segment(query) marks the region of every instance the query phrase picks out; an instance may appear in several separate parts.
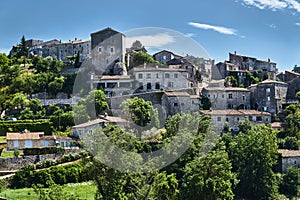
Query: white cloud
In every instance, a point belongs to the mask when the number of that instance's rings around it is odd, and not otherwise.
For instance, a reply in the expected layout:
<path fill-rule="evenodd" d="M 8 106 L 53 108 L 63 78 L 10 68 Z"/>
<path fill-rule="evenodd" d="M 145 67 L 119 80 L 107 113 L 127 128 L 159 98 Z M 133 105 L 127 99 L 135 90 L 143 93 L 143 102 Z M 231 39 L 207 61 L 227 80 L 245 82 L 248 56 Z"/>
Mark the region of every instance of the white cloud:
<path fill-rule="evenodd" d="M 143 45 L 147 47 L 154 47 L 158 48 L 171 43 L 175 42 L 175 41 L 174 37 L 166 33 L 159 33 L 161 34 L 149 35 L 144 35 L 133 37 L 127 37 L 126 40 L 126 47 L 129 48 L 132 46 L 133 42 L 137 40 L 141 42 L 142 44 Z"/>
<path fill-rule="evenodd" d="M 277 25 L 273 24 L 269 24 L 268 26 L 273 29 L 276 29 L 277 27 Z"/>
<path fill-rule="evenodd" d="M 279 10 L 285 9 L 289 9 L 296 10 L 296 12 L 300 12 L 300 4 L 298 1 L 294 0 L 240 0 L 246 5 L 254 6 L 260 9 L 270 9 L 274 11 Z"/>
<path fill-rule="evenodd" d="M 10 50 L 11 49 L 0 48 L 0 53 L 5 53 L 7 56 L 9 54 Z"/>
<path fill-rule="evenodd" d="M 188 33 L 183 36 L 188 37 L 190 38 L 195 36 L 195 34 L 193 33 Z"/>
<path fill-rule="evenodd" d="M 294 0 L 284 0 L 289 4 L 289 8 L 294 9 L 298 12 L 300 12 L 300 3 L 298 1 Z"/>
<path fill-rule="evenodd" d="M 300 23 L 298 22 L 296 23 L 295 24 L 295 25 L 300 26 Z"/>
<path fill-rule="evenodd" d="M 197 28 L 208 30 L 213 30 L 220 33 L 228 35 L 237 35 L 237 30 L 230 28 L 228 28 L 220 26 L 213 26 L 213 25 L 197 23 L 193 22 L 189 22 L 188 24 Z"/>

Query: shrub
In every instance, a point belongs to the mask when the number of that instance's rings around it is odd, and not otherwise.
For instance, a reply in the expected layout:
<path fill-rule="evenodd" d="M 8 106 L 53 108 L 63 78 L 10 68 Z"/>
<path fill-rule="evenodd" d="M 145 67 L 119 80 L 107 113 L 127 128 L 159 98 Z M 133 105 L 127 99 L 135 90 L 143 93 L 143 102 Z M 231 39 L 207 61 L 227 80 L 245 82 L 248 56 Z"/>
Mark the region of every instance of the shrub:
<path fill-rule="evenodd" d="M 36 155 L 51 154 L 60 153 L 65 151 L 65 149 L 56 147 L 42 147 L 38 148 L 25 148 L 23 151 L 24 155 Z"/>

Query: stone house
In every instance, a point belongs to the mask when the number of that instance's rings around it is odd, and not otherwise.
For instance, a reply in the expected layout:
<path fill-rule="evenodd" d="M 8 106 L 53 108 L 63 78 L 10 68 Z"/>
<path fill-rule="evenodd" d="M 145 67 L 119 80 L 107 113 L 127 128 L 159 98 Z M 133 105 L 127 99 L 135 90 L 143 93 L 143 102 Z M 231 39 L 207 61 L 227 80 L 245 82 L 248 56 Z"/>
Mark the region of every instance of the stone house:
<path fill-rule="evenodd" d="M 200 100 L 200 96 L 196 95 L 191 95 L 186 92 L 173 92 L 169 91 L 164 93 L 162 97 L 162 101 L 163 115 L 164 119 L 171 115 L 174 115 L 178 113 L 182 113 L 195 112 L 199 111 L 201 102 Z"/>
<path fill-rule="evenodd" d="M 128 126 L 128 121 L 119 117 L 109 116 L 101 116 L 101 117 L 94 120 L 89 121 L 81 124 L 76 125 L 72 127 L 72 133 L 73 137 L 78 138 L 79 138 L 82 136 L 84 136 L 84 134 L 93 132 L 96 129 L 100 127 L 106 127 L 107 125 L 108 124 L 117 126 L 126 127 Z"/>
<path fill-rule="evenodd" d="M 230 74 L 229 73 L 229 72 L 240 71 L 252 72 L 260 70 L 267 74 L 268 78 L 275 81 L 276 79 L 277 68 L 276 67 L 277 63 L 271 62 L 269 58 L 268 61 L 260 60 L 259 59 L 247 56 L 239 55 L 235 52 L 234 54 L 230 53 L 229 54 L 229 61 L 221 62 L 216 65 L 213 69 L 212 79 L 217 79 L 215 80 L 223 79 Z M 242 80 L 239 81 L 242 82 Z"/>
<path fill-rule="evenodd" d="M 45 137 L 44 132 L 15 132 L 17 133 L 8 132 L 6 137 L 7 143 L 7 150 L 12 150 L 16 149 L 21 150 L 25 148 L 36 148 L 43 147 L 56 146 L 60 146 L 64 148 L 69 148 L 71 145 L 71 141 L 72 139 L 68 137 L 58 136 L 46 136 Z"/>
<path fill-rule="evenodd" d="M 91 45 L 91 41 L 89 40 L 80 40 L 74 39 L 76 40 L 66 42 L 62 42 L 57 40 L 52 40 L 38 44 L 37 45 L 30 48 L 29 49 L 29 53 L 32 55 L 38 55 L 44 58 L 50 56 L 64 62 L 64 63 L 68 63 L 71 61 L 67 58 L 70 56 L 76 56 L 78 52 L 79 54 L 79 61 L 82 62 L 86 60 L 90 57 Z"/>
<path fill-rule="evenodd" d="M 279 159 L 279 165 L 281 169 L 281 172 L 286 172 L 286 170 L 290 167 L 296 167 L 300 168 L 300 150 L 295 150 L 279 149 L 279 153 L 281 153 L 281 155 Z"/>
<path fill-rule="evenodd" d="M 211 116 L 211 123 L 217 132 L 222 132 L 226 124 L 227 125 L 229 126 L 229 130 L 237 132 L 239 130 L 238 128 L 238 124 L 242 121 L 248 120 L 252 123 L 256 125 L 257 124 L 267 124 L 271 123 L 271 114 L 270 114 L 266 112 L 262 112 L 254 110 L 201 110 L 200 113 Z"/>
<path fill-rule="evenodd" d="M 211 109 L 216 110 L 237 109 L 250 109 L 250 90 L 245 88 L 227 87 L 206 87 L 208 88 L 203 88 L 201 92 L 201 96 L 204 97 L 208 98 L 211 104 Z"/>
<path fill-rule="evenodd" d="M 186 69 L 167 67 L 151 63 L 150 64 L 146 64 L 132 69 L 133 78 L 136 83 L 135 87 L 137 91 L 143 92 L 147 92 L 161 90 L 171 90 L 184 89 L 189 88 L 193 86 L 192 80 L 189 80 L 189 75 Z"/>
<path fill-rule="evenodd" d="M 264 81 L 254 85 L 251 85 L 249 88 L 251 92 L 251 102 L 252 108 L 256 109 L 254 110 L 264 111 L 268 112 L 272 114 L 277 114 L 281 112 L 282 112 L 283 108 L 282 106 L 286 98 L 288 88 L 288 84 L 287 83 L 269 80 Z"/>
<path fill-rule="evenodd" d="M 166 64 L 169 61 L 175 58 L 179 59 L 182 58 L 181 56 L 177 55 L 172 52 L 165 50 L 163 50 L 154 54 L 153 55 L 154 60 L 155 60 L 162 64 Z"/>
<path fill-rule="evenodd" d="M 126 36 L 124 34 L 114 30 L 110 28 L 106 28 L 97 32 L 91 33 L 91 52 L 92 64 L 95 70 L 100 74 L 104 73 L 106 74 L 110 74 L 110 67 L 112 67 L 117 62 L 124 62 L 125 60 L 126 49 L 125 44 L 125 38 Z"/>
<path fill-rule="evenodd" d="M 127 75 L 122 75 L 124 76 L 118 75 L 111 76 L 105 75 L 102 76 L 91 74 L 90 87 L 92 91 L 95 87 L 98 89 L 103 89 L 107 97 L 126 95 L 132 94 L 134 91 L 134 81 L 131 76 Z"/>

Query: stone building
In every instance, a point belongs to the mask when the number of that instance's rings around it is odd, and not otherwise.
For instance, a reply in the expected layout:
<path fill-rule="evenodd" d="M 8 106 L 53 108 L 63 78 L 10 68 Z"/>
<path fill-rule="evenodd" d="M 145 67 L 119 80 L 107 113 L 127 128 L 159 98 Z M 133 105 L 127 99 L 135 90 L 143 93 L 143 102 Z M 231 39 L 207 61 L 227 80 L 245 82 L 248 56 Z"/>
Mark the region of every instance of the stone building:
<path fill-rule="evenodd" d="M 67 148 L 71 147 L 71 138 L 62 136 L 46 136 L 45 137 L 44 132 L 22 132 L 14 133 L 8 132 L 6 137 L 7 143 L 7 150 L 12 150 L 16 149 L 21 150 L 25 148 L 37 148 L 41 147 L 58 146 L 65 148 Z"/>
<path fill-rule="evenodd" d="M 279 159 L 279 165 L 281 169 L 281 172 L 286 172 L 286 170 L 290 167 L 296 167 L 300 168 L 300 150 L 294 150 L 281 149 L 277 150 L 281 153 L 281 155 Z"/>
<path fill-rule="evenodd" d="M 110 28 L 106 28 L 97 32 L 91 33 L 91 52 L 92 64 L 95 70 L 100 74 L 104 73 L 106 74 L 110 74 L 110 68 L 118 62 L 124 62 L 125 60 L 126 49 L 125 44 L 125 38 L 126 36 L 124 34 L 114 30 Z"/>
<path fill-rule="evenodd" d="M 191 80 L 189 80 L 189 75 L 186 69 L 177 68 L 173 67 L 165 67 L 157 64 L 149 63 L 151 64 L 146 64 L 132 69 L 133 77 L 136 83 L 135 87 L 137 91 L 143 92 L 147 92 L 161 90 L 171 90 L 184 89 L 189 88 L 194 86 Z"/>
<path fill-rule="evenodd" d="M 100 127 L 106 127 L 107 123 L 108 124 L 116 126 L 126 127 L 128 123 L 128 121 L 119 117 L 109 116 L 100 116 L 100 118 L 80 124 L 76 125 L 72 127 L 72 134 L 75 138 L 79 138 L 85 134 L 93 132 L 96 129 Z"/>
<path fill-rule="evenodd" d="M 276 114 L 281 113 L 283 109 L 282 106 L 286 98 L 288 88 L 288 84 L 287 83 L 269 80 L 264 81 L 254 85 L 251 85 L 249 88 L 251 92 L 251 102 L 252 108 L 256 110 L 268 112 L 272 114 Z"/>
<path fill-rule="evenodd" d="M 256 71 L 262 71 L 265 76 L 270 79 L 275 81 L 276 79 L 277 68 L 276 67 L 276 63 L 272 62 L 271 62 L 269 58 L 268 61 L 259 60 L 259 59 L 247 56 L 239 55 L 235 53 L 234 54 L 230 53 L 229 54 L 229 61 L 221 62 L 216 65 L 213 69 L 212 75 L 212 79 L 219 80 L 219 79 L 223 79 L 231 73 L 235 72 L 240 73 L 237 75 L 242 77 L 240 78 L 243 78 L 243 72 L 251 72 L 252 74 Z M 244 79 L 239 79 L 239 82 L 242 83 Z"/>
<path fill-rule="evenodd" d="M 165 50 L 163 50 L 154 54 L 153 55 L 154 60 L 155 60 L 162 64 L 166 64 L 169 61 L 175 58 L 178 59 L 182 58 L 181 56 L 177 55 L 172 52 Z"/>
<path fill-rule="evenodd" d="M 201 92 L 201 96 L 204 97 L 208 98 L 211 104 L 211 109 L 216 110 L 237 109 L 250 109 L 250 90 L 244 88 L 228 87 L 206 87 L 208 88 L 203 88 Z"/>
<path fill-rule="evenodd" d="M 286 99 L 288 101 L 292 101 L 296 100 L 295 95 L 296 97 L 296 93 L 300 91 L 300 74 L 295 72 L 289 71 L 284 71 L 286 72 L 277 74 L 277 78 L 278 77 L 280 81 L 285 82 L 288 84 L 288 87 Z"/>
<path fill-rule="evenodd" d="M 201 110 L 200 113 L 211 116 L 211 123 L 217 132 L 222 132 L 225 126 L 225 125 L 229 126 L 229 130 L 232 131 L 236 132 L 239 130 L 238 127 L 239 123 L 243 121 L 248 120 L 252 123 L 255 124 L 267 124 L 271 123 L 271 114 L 254 110 Z"/>
<path fill-rule="evenodd" d="M 106 94 L 107 97 L 119 96 L 124 95 L 128 95 L 134 93 L 134 80 L 128 75 L 117 75 L 111 76 L 105 75 L 101 76 L 92 74 L 91 77 L 90 86 L 91 90 L 96 87 L 98 89 L 103 89 Z"/>
<path fill-rule="evenodd" d="M 76 56 L 78 52 L 79 54 L 79 61 L 82 62 L 86 60 L 90 57 L 91 47 L 91 41 L 89 40 L 80 40 L 74 39 L 76 40 L 66 42 L 62 42 L 57 40 L 51 40 L 46 42 L 40 43 L 30 48 L 29 49 L 29 53 L 32 55 L 38 55 L 44 58 L 50 56 L 64 62 L 65 63 L 70 63 L 71 61 L 67 58 L 71 56 Z"/>
<path fill-rule="evenodd" d="M 186 92 L 175 92 L 168 91 L 170 92 L 164 92 L 162 99 L 163 117 L 166 119 L 168 116 L 177 114 L 178 113 L 182 113 L 195 112 L 199 111 L 201 102 L 200 101 L 200 96 L 196 95 L 191 95 Z"/>

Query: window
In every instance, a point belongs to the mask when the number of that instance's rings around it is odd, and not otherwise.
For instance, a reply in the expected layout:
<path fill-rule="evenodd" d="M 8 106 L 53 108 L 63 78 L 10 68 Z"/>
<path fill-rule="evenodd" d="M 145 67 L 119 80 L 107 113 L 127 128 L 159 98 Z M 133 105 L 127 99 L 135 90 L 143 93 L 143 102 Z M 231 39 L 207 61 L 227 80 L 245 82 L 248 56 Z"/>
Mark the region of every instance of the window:
<path fill-rule="evenodd" d="M 221 121 L 221 117 L 217 117 L 217 121 L 220 122 Z"/>
<path fill-rule="evenodd" d="M 165 78 L 170 78 L 170 74 L 169 73 L 165 73 Z"/>
<path fill-rule="evenodd" d="M 178 103 L 174 103 L 174 107 L 177 107 L 178 105 Z"/>
<path fill-rule="evenodd" d="M 229 118 L 226 118 L 226 122 L 229 122 Z"/>
<path fill-rule="evenodd" d="M 156 73 L 156 78 L 159 78 L 159 73 Z"/>
<path fill-rule="evenodd" d="M 168 82 L 168 87 L 172 88 L 173 86 L 173 82 Z"/>
<path fill-rule="evenodd" d="M 114 48 L 111 48 L 111 53 L 115 52 L 114 51 Z"/>
<path fill-rule="evenodd" d="M 269 120 L 267 117 L 266 119 L 267 123 Z"/>
<path fill-rule="evenodd" d="M 49 142 L 48 141 L 44 141 L 44 146 L 47 147 L 49 146 Z"/>
<path fill-rule="evenodd" d="M 26 140 L 25 143 L 25 148 L 31 148 L 32 146 L 32 141 L 30 140 Z"/>
<path fill-rule="evenodd" d="M 270 93 L 270 88 L 267 88 L 266 91 L 266 93 Z"/>
<path fill-rule="evenodd" d="M 253 117 L 251 116 L 249 116 L 249 121 L 252 121 L 253 119 Z"/>
<path fill-rule="evenodd" d="M 60 147 L 64 148 L 65 146 L 64 142 L 60 142 Z"/>
<path fill-rule="evenodd" d="M 138 74 L 138 78 L 141 79 L 143 79 L 143 74 Z"/>
<path fill-rule="evenodd" d="M 262 121 L 262 117 L 261 116 L 257 116 L 256 119 L 258 121 Z"/>
<path fill-rule="evenodd" d="M 239 121 L 239 117 L 237 117 L 237 121 Z"/>
<path fill-rule="evenodd" d="M 268 96 L 267 99 L 267 101 L 270 101 L 270 96 Z"/>
<path fill-rule="evenodd" d="M 19 142 L 16 140 L 14 141 L 13 142 L 14 148 L 17 148 L 19 146 Z"/>
<path fill-rule="evenodd" d="M 234 98 L 233 97 L 232 94 L 229 94 L 228 97 L 230 99 Z"/>
<path fill-rule="evenodd" d="M 181 103 L 181 106 L 184 106 L 184 103 Z"/>
<path fill-rule="evenodd" d="M 147 79 L 151 79 L 151 73 L 147 73 L 146 76 Z"/>
<path fill-rule="evenodd" d="M 178 74 L 176 74 L 178 73 L 174 74 L 174 78 L 178 78 Z"/>
<path fill-rule="evenodd" d="M 150 90 L 151 88 L 151 83 L 147 83 L 147 90 Z"/>
<path fill-rule="evenodd" d="M 242 96 L 243 101 L 245 101 L 245 95 Z"/>
<path fill-rule="evenodd" d="M 100 46 L 98 49 L 98 52 L 102 53 L 100 52 L 102 52 L 102 48 Z"/>
<path fill-rule="evenodd" d="M 222 98 L 224 98 L 224 94 L 223 93 Z"/>
<path fill-rule="evenodd" d="M 160 89 L 160 83 L 158 82 L 156 83 L 155 84 L 155 89 Z"/>

